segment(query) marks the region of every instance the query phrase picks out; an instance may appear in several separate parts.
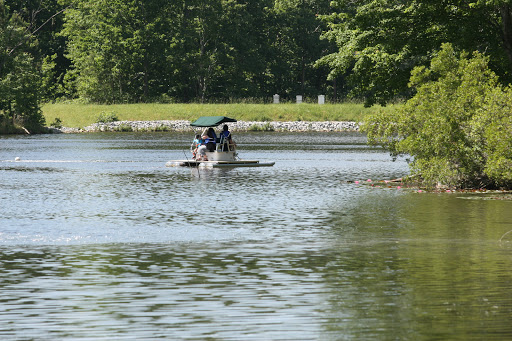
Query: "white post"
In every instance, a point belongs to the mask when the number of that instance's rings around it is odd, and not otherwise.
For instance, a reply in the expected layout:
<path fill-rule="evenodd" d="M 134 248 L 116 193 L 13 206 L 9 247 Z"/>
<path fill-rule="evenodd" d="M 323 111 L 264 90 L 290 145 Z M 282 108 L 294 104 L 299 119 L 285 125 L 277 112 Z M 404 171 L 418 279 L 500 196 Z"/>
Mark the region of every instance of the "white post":
<path fill-rule="evenodd" d="M 302 102 L 302 95 L 297 95 L 296 98 L 296 102 L 297 104 L 301 104 Z"/>
<path fill-rule="evenodd" d="M 279 102 L 279 96 L 280 95 L 277 94 L 273 95 L 273 102 L 274 104 L 278 104 Z"/>
<path fill-rule="evenodd" d="M 325 95 L 319 95 L 318 98 L 318 104 L 325 104 Z"/>

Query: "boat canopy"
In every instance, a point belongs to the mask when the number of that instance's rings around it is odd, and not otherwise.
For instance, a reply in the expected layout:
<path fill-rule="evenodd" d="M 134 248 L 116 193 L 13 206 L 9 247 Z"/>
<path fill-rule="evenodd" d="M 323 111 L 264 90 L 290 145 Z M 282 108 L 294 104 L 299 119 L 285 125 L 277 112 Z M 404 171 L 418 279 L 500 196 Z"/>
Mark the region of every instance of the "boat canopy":
<path fill-rule="evenodd" d="M 223 116 L 202 116 L 204 117 L 200 117 L 195 121 L 190 124 L 191 126 L 200 127 L 215 127 L 223 123 L 232 122 L 237 122 L 237 120 L 235 119 Z"/>

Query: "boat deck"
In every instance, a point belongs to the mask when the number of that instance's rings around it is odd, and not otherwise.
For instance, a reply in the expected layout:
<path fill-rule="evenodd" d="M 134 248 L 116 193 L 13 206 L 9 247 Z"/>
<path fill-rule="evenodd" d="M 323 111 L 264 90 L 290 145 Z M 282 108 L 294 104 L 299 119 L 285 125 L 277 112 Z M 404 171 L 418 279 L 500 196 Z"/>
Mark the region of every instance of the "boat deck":
<path fill-rule="evenodd" d="M 257 160 L 248 160 L 226 161 L 207 161 L 185 160 L 171 160 L 166 165 L 170 167 L 182 166 L 183 167 L 205 167 L 210 168 L 233 167 L 265 167 L 274 166 L 275 162 L 262 163 Z"/>

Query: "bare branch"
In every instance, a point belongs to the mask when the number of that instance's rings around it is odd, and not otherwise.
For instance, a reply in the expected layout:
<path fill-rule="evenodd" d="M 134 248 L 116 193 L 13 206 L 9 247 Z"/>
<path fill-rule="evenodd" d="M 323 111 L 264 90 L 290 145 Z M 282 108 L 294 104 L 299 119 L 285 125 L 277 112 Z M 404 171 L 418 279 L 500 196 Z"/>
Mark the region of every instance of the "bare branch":
<path fill-rule="evenodd" d="M 20 42 L 8 52 L 8 55 L 11 55 L 15 50 L 26 42 L 29 38 L 33 36 L 48 23 L 54 18 L 72 6 L 73 5 L 70 5 L 66 7 L 53 15 L 48 19 L 41 25 L 27 36 L 24 40 Z"/>

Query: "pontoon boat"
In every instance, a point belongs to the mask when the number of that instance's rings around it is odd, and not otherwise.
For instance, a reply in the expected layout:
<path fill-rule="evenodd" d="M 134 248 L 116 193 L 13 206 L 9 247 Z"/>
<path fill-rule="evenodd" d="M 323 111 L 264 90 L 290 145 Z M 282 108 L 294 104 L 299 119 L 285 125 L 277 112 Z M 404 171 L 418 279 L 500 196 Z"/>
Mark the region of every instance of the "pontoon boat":
<path fill-rule="evenodd" d="M 266 167 L 273 166 L 276 162 L 269 162 L 263 163 L 256 160 L 243 160 L 238 157 L 235 145 L 221 135 L 220 139 L 217 139 L 215 146 L 205 152 L 207 158 L 203 159 L 200 159 L 199 155 L 194 155 L 191 159 L 181 160 L 174 160 L 168 161 L 166 165 L 170 167 L 176 166 L 193 167 L 206 167 L 210 168 L 233 167 Z M 236 122 L 236 119 L 223 116 L 204 116 L 191 123 L 191 126 L 195 127 L 210 128 L 216 127 L 223 123 Z"/>

